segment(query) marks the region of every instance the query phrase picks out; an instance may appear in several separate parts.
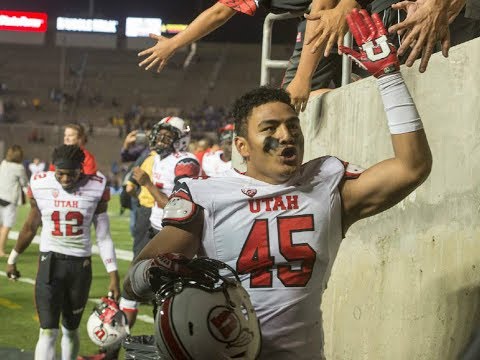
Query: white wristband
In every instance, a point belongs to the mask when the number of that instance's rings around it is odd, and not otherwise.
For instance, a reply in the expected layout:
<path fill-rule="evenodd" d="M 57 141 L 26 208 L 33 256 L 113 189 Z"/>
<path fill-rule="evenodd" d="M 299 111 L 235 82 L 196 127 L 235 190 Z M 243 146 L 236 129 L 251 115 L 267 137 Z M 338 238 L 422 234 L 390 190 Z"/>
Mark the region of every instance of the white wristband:
<path fill-rule="evenodd" d="M 10 254 L 7 260 L 7 264 L 9 265 L 13 265 L 16 264 L 17 259 L 19 255 L 19 253 L 14 249 L 12 249 Z"/>
<path fill-rule="evenodd" d="M 387 116 L 387 120 L 391 135 L 392 134 L 399 134 L 417 131 L 424 128 L 421 119 L 414 102 L 405 84 L 400 72 L 388 75 L 382 77 L 377 80 L 385 111 Z"/>

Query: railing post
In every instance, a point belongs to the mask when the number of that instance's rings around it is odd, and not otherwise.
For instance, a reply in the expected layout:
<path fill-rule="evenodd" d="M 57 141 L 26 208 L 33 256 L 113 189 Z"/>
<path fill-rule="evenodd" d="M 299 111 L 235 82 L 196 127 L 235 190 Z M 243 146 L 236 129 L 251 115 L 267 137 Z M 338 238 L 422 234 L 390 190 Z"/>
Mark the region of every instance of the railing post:
<path fill-rule="evenodd" d="M 289 12 L 281 14 L 276 14 L 270 13 L 266 16 L 263 27 L 262 51 L 261 60 L 261 73 L 260 86 L 267 85 L 269 81 L 270 69 L 273 68 L 287 68 L 289 62 L 281 60 L 273 60 L 270 58 L 271 54 L 272 41 L 272 28 L 275 21 L 288 19 L 303 16 L 303 13 L 292 13 Z M 349 84 L 352 70 L 352 60 L 347 55 L 343 55 L 342 60 L 342 86 Z M 349 31 L 344 38 L 344 45 L 352 48 L 353 40 L 352 35 Z"/>
<path fill-rule="evenodd" d="M 263 29 L 262 49 L 261 62 L 261 73 L 260 86 L 267 85 L 269 81 L 270 68 L 287 68 L 289 62 L 281 60 L 273 60 L 270 58 L 271 54 L 271 49 L 272 45 L 271 41 L 272 37 L 272 28 L 275 21 L 288 19 L 303 16 L 303 13 L 298 12 L 294 13 L 287 12 L 282 14 L 275 14 L 271 13 L 267 15 L 264 22 Z"/>
<path fill-rule="evenodd" d="M 342 75 L 341 86 L 344 86 L 350 83 L 351 79 L 352 65 L 352 61 L 347 55 L 343 54 L 342 57 Z M 352 34 L 349 32 L 345 35 L 344 40 L 344 46 L 346 46 L 352 48 L 353 42 Z"/>

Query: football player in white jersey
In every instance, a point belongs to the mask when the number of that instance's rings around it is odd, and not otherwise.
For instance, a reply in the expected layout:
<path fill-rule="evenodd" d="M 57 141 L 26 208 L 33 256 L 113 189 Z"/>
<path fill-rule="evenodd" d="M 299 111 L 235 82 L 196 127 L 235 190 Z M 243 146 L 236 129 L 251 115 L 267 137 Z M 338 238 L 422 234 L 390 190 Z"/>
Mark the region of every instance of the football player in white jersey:
<path fill-rule="evenodd" d="M 109 190 L 106 186 L 106 178 L 99 172 L 94 175 L 85 175 L 82 171 L 82 166 L 85 156 L 80 147 L 73 145 L 62 145 L 54 149 L 53 156 L 55 171 L 41 172 L 32 176 L 29 190 L 31 209 L 7 262 L 7 275 L 14 279 L 20 276 L 16 266 L 18 256 L 26 250 L 31 243 L 40 225 L 42 225 L 39 264 L 35 287 L 35 301 L 40 324 L 40 331 L 35 353 L 35 360 L 46 360 L 55 359 L 55 344 L 59 329 L 60 316 L 62 316 L 62 337 L 61 341 L 62 359 L 76 359 L 79 349 L 79 338 L 78 329 L 85 306 L 87 302 L 92 278 L 90 229 L 92 222 L 96 229 L 96 240 L 102 260 L 110 278 L 108 289 L 117 300 L 120 294 L 115 251 L 109 228 L 109 219 L 106 211 L 109 198 Z"/>
<path fill-rule="evenodd" d="M 201 169 L 197 159 L 193 154 L 186 152 L 190 139 L 190 129 L 185 124 L 183 119 L 176 117 L 166 117 L 157 123 L 153 128 L 150 135 L 150 148 L 158 153 L 154 159 L 151 178 L 146 172 L 139 168 L 134 169 L 133 177 L 139 185 L 147 188 L 155 200 L 155 204 L 152 208 L 150 219 L 150 227 L 147 233 L 146 238 L 139 247 L 139 251 L 152 238 L 158 233 L 162 227 L 163 210 L 174 187 L 176 181 L 184 177 L 188 177 L 199 176 Z M 120 302 L 120 309 L 124 311 L 127 315 L 130 328 L 132 328 L 136 320 L 138 303 L 131 298 L 127 294 L 123 293 Z"/>
<path fill-rule="evenodd" d="M 261 88 L 251 91 L 237 100 L 233 110 L 236 132 L 235 145 L 246 164 L 246 172 L 241 174 L 231 170 L 229 176 L 204 179 L 185 179 L 174 190 L 164 211 L 164 228 L 141 252 L 130 271 L 125 290 L 138 298 L 151 298 L 163 282 L 162 276 L 150 277 L 158 269 L 157 254 L 180 253 L 189 258 L 200 254 L 223 261 L 236 270 L 249 294 L 261 325 L 262 341 L 261 359 L 322 359 L 323 337 L 320 306 L 322 296 L 341 241 L 349 227 L 357 221 L 388 209 L 403 199 L 428 177 L 432 163 L 431 153 L 419 114 L 400 73 L 395 48 L 386 42 L 386 32 L 377 13 L 371 17 L 364 11 L 354 10 L 347 20 L 361 50 L 341 49 L 377 78 L 378 87 L 382 98 L 391 135 L 394 156 L 378 163 L 362 172 L 334 157 L 324 156 L 303 164 L 304 140 L 298 117 L 287 93 L 278 89 Z M 169 347 L 169 357 L 177 358 Z M 172 341 L 172 346 L 182 345 Z"/>
<path fill-rule="evenodd" d="M 219 138 L 220 146 L 220 150 L 212 152 L 207 152 L 203 158 L 202 165 L 204 173 L 208 176 L 219 176 L 223 174 L 232 167 L 231 162 L 232 150 L 232 146 L 234 131 L 234 124 L 228 124 L 220 130 Z"/>
<path fill-rule="evenodd" d="M 190 140 L 190 129 L 185 123 L 183 119 L 176 117 L 166 117 L 159 122 L 159 132 L 165 131 L 167 135 L 165 135 L 169 141 L 166 151 L 169 154 L 165 156 L 157 155 L 154 160 L 152 172 L 152 181 L 156 188 L 160 189 L 160 191 L 168 197 L 171 193 L 176 182 L 182 178 L 187 177 L 195 177 L 199 176 L 201 172 L 201 168 L 197 159 L 193 154 L 186 151 Z M 166 203 L 157 201 L 153 207 L 150 219 L 152 229 L 151 233 L 152 237 L 162 229 L 163 209 Z"/>

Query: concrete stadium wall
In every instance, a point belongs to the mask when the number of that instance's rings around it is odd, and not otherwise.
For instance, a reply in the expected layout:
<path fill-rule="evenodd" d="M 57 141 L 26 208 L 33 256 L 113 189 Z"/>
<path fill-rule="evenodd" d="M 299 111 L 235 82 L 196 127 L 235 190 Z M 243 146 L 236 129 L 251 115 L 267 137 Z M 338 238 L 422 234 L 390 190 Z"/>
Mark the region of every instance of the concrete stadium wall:
<path fill-rule="evenodd" d="M 450 56 L 446 59 L 437 54 L 432 58 L 426 73 L 419 74 L 417 68 L 401 70 L 421 114 L 434 158 L 433 170 L 428 180 L 405 200 L 386 212 L 358 223 L 351 228 L 341 246 L 323 301 L 326 357 L 330 360 L 408 360 L 438 360 L 457 359 L 473 332 L 480 327 L 480 87 L 480 38 L 451 49 Z M 374 79 L 366 79 L 311 100 L 302 118 L 306 147 L 306 161 L 324 154 L 332 154 L 365 168 L 393 155 L 390 138 L 380 97 Z"/>

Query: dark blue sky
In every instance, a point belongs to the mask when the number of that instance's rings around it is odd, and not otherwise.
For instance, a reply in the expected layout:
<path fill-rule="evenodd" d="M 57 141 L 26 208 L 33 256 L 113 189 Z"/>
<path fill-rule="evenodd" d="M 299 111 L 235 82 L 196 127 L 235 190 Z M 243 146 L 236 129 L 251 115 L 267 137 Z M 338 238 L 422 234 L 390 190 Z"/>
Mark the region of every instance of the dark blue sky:
<path fill-rule="evenodd" d="M 107 18 L 120 19 L 130 16 L 149 17 L 160 17 L 165 23 L 190 23 L 200 12 L 213 4 L 215 0 L 135 0 L 131 1 L 121 0 L 95 0 L 94 4 L 95 16 Z M 35 11 L 47 12 L 50 17 L 64 16 L 79 17 L 87 17 L 89 8 L 89 0 L 1 0 L 0 8 L 12 10 Z M 206 40 L 241 42 L 260 42 L 263 20 L 265 15 L 264 11 L 259 11 L 254 17 L 238 14 L 222 27 L 209 36 Z M 295 38 L 295 25 L 291 22 L 284 22 L 274 27 L 274 42 L 292 42 Z"/>

